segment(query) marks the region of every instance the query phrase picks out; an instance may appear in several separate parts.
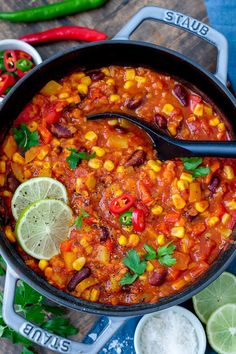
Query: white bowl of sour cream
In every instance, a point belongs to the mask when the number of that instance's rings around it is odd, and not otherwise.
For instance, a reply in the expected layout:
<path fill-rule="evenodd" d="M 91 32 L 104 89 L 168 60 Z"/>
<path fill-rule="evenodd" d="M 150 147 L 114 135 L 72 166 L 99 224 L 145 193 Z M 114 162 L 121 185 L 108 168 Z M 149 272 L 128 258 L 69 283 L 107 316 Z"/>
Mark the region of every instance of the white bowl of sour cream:
<path fill-rule="evenodd" d="M 134 343 L 136 354 L 204 354 L 206 349 L 206 336 L 202 324 L 194 314 L 185 308 L 178 306 L 174 306 L 174 307 L 147 315 L 143 316 L 136 328 L 134 339 Z"/>

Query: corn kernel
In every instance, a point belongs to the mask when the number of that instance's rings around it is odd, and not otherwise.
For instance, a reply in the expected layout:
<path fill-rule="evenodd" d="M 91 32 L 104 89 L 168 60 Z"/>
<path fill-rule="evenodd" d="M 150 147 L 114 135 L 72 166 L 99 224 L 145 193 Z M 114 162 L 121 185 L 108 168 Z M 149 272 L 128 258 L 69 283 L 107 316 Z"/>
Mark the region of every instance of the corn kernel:
<path fill-rule="evenodd" d="M 203 115 L 203 104 L 201 103 L 197 103 L 195 107 L 194 108 L 193 113 L 198 117 L 204 116 Z"/>
<path fill-rule="evenodd" d="M 187 189 L 188 187 L 188 182 L 185 180 L 178 180 L 177 182 L 177 186 L 179 190 L 179 191 L 183 191 Z"/>
<path fill-rule="evenodd" d="M 38 266 L 42 271 L 48 266 L 49 262 L 47 260 L 41 259 L 38 264 Z"/>
<path fill-rule="evenodd" d="M 228 209 L 232 210 L 236 210 L 236 201 L 228 201 L 230 202 L 226 202 L 226 207 L 227 205 Z"/>
<path fill-rule="evenodd" d="M 175 208 L 178 209 L 183 209 L 185 207 L 186 203 L 184 199 L 178 194 L 174 194 L 173 196 L 172 194 L 172 200 Z"/>
<path fill-rule="evenodd" d="M 64 93 L 60 93 L 58 97 L 60 99 L 64 99 L 69 98 L 69 93 L 67 92 L 62 92 Z"/>
<path fill-rule="evenodd" d="M 73 269 L 77 271 L 81 270 L 84 266 L 86 262 L 86 258 L 84 257 L 80 257 L 74 261 L 72 265 Z"/>
<path fill-rule="evenodd" d="M 84 238 L 81 238 L 80 243 L 81 246 L 85 248 L 89 246 L 89 244 L 86 238 L 82 237 Z"/>
<path fill-rule="evenodd" d="M 181 226 L 175 226 L 177 227 L 173 227 L 171 230 L 171 235 L 178 238 L 183 238 L 185 234 L 185 228 Z"/>
<path fill-rule="evenodd" d="M 87 75 L 84 74 L 86 73 L 80 72 L 79 73 L 75 73 L 71 75 L 71 78 L 75 80 L 79 80 Z"/>
<path fill-rule="evenodd" d="M 230 220 L 231 218 L 230 214 L 226 213 L 222 216 L 221 222 L 222 220 L 222 224 L 226 225 Z"/>
<path fill-rule="evenodd" d="M 113 162 L 114 161 L 108 160 L 106 160 L 103 165 L 103 166 L 106 170 L 110 172 L 111 171 L 115 168 L 115 166 Z"/>
<path fill-rule="evenodd" d="M 228 228 L 224 228 L 226 229 L 221 230 L 221 235 L 225 238 L 227 238 L 231 236 L 232 232 L 232 230 Z"/>
<path fill-rule="evenodd" d="M 214 217 L 210 217 L 207 221 L 208 226 L 212 227 L 219 223 L 220 220 L 219 219 L 217 216 L 212 216 Z"/>
<path fill-rule="evenodd" d="M 133 226 L 131 225 L 126 225 L 128 226 L 122 225 L 122 229 L 128 233 L 132 232 L 133 228 Z"/>
<path fill-rule="evenodd" d="M 5 182 L 5 175 L 4 174 L 0 174 L 0 185 L 1 187 L 4 186 Z"/>
<path fill-rule="evenodd" d="M 97 301 L 98 301 L 100 294 L 100 290 L 98 289 L 92 289 L 91 292 L 90 297 L 90 301 L 96 302 Z"/>
<path fill-rule="evenodd" d="M 177 130 L 175 125 L 171 124 L 168 124 L 168 128 L 167 126 L 169 133 L 173 136 L 175 136 L 177 134 Z"/>
<path fill-rule="evenodd" d="M 92 152 L 93 150 L 96 154 L 96 156 L 101 157 L 103 157 L 105 154 L 105 150 L 102 148 L 97 146 L 93 146 L 95 147 L 92 147 Z"/>
<path fill-rule="evenodd" d="M 183 172 L 182 174 L 181 172 L 180 179 L 188 182 L 189 182 L 189 183 L 193 181 L 193 176 L 191 174 Z"/>
<path fill-rule="evenodd" d="M 229 180 L 235 179 L 234 178 L 234 172 L 233 168 L 229 165 L 225 165 L 227 166 L 224 166 L 223 170 L 225 177 Z"/>
<path fill-rule="evenodd" d="M 112 120 L 108 120 L 108 125 L 112 126 L 116 126 L 118 123 L 118 119 L 110 119 Z"/>
<path fill-rule="evenodd" d="M 15 234 L 12 230 L 10 226 L 6 226 L 5 231 L 6 236 L 11 243 L 12 243 L 16 242 L 16 238 Z"/>
<path fill-rule="evenodd" d="M 53 138 L 51 142 L 52 145 L 55 146 L 55 147 L 60 145 L 60 141 L 56 138 Z"/>
<path fill-rule="evenodd" d="M 30 170 L 28 169 L 24 171 L 24 175 L 25 179 L 30 179 L 32 176 L 32 174 Z"/>
<path fill-rule="evenodd" d="M 88 91 L 88 86 L 84 84 L 80 84 L 77 86 L 77 91 L 78 89 L 79 93 L 86 95 L 87 95 Z"/>
<path fill-rule="evenodd" d="M 135 74 L 135 69 L 126 69 L 125 74 L 126 81 L 127 80 L 134 80 L 135 76 L 136 72 Z"/>
<path fill-rule="evenodd" d="M 110 78 L 105 82 L 109 85 L 115 85 L 115 80 L 111 78 Z"/>
<path fill-rule="evenodd" d="M 38 123 L 34 121 L 31 122 L 31 123 L 27 125 L 27 126 L 30 131 L 31 132 L 32 132 L 36 131 L 38 127 Z"/>
<path fill-rule="evenodd" d="M 112 104 L 113 103 L 120 101 L 120 96 L 115 94 L 111 94 L 113 95 L 110 95 L 109 100 Z"/>
<path fill-rule="evenodd" d="M 94 158 L 90 160 L 89 159 L 88 165 L 89 167 L 94 169 L 98 169 L 102 167 L 102 161 L 98 159 Z"/>
<path fill-rule="evenodd" d="M 5 190 L 2 192 L 2 196 L 11 198 L 12 196 L 12 192 L 7 190 Z"/>
<path fill-rule="evenodd" d="M 0 161 L 0 173 L 5 173 L 6 171 L 6 162 L 4 161 Z"/>
<path fill-rule="evenodd" d="M 134 247 L 136 247 L 138 245 L 139 241 L 139 236 L 136 234 L 131 234 L 129 237 L 128 245 Z"/>
<path fill-rule="evenodd" d="M 135 82 L 133 80 L 130 80 L 126 81 L 124 85 L 124 89 L 129 89 L 133 86 Z"/>
<path fill-rule="evenodd" d="M 85 135 L 85 139 L 90 141 L 94 141 L 98 139 L 98 138 L 97 134 L 93 131 L 88 131 Z"/>
<path fill-rule="evenodd" d="M 222 123 L 219 123 L 217 127 L 219 132 L 224 132 L 226 129 L 225 125 L 222 121 Z"/>
<path fill-rule="evenodd" d="M 79 193 L 82 186 L 83 186 L 83 182 L 82 178 L 77 178 L 76 181 L 75 187 L 76 193 Z"/>
<path fill-rule="evenodd" d="M 162 234 L 161 234 L 157 236 L 157 242 L 159 246 L 163 246 L 165 243 L 165 236 Z"/>
<path fill-rule="evenodd" d="M 43 166 L 45 170 L 46 169 L 49 169 L 51 166 L 49 162 L 44 162 Z"/>
<path fill-rule="evenodd" d="M 141 274 L 143 275 L 139 276 L 139 280 L 144 281 L 148 280 L 147 279 L 147 276 L 145 274 Z"/>
<path fill-rule="evenodd" d="M 174 106 L 171 104 L 165 104 L 162 109 L 162 112 L 166 114 L 166 115 L 170 115 L 173 111 L 174 110 Z"/>
<path fill-rule="evenodd" d="M 119 189 L 114 192 L 114 196 L 117 197 L 121 196 L 123 194 L 123 190 Z"/>
<path fill-rule="evenodd" d="M 110 70 L 107 68 L 102 68 L 101 70 L 106 76 L 110 76 Z"/>
<path fill-rule="evenodd" d="M 151 210 L 152 214 L 157 215 L 161 215 L 163 211 L 163 210 L 162 206 L 158 205 L 154 206 Z"/>
<path fill-rule="evenodd" d="M 140 84 L 142 84 L 146 82 L 146 77 L 141 76 L 137 76 L 136 74 L 135 79 L 135 81 L 139 83 Z"/>
<path fill-rule="evenodd" d="M 85 249 L 86 254 L 88 255 L 92 253 L 93 251 L 93 247 L 89 245 L 89 247 L 88 245 Z"/>
<path fill-rule="evenodd" d="M 128 245 L 127 244 L 127 238 L 123 235 L 121 235 L 118 240 L 119 245 L 124 246 Z"/>
<path fill-rule="evenodd" d="M 203 201 L 195 202 L 195 206 L 194 204 L 196 210 L 201 213 L 205 211 L 209 206 L 209 202 L 204 200 Z"/>
<path fill-rule="evenodd" d="M 81 78 L 80 82 L 82 83 L 80 84 L 85 84 L 87 86 L 91 85 L 92 81 L 90 77 L 88 76 L 84 76 L 86 77 Z"/>
<path fill-rule="evenodd" d="M 211 119 L 210 120 L 209 122 L 210 126 L 217 126 L 220 122 L 220 120 L 218 116 L 216 117 L 215 117 Z"/>
<path fill-rule="evenodd" d="M 149 272 L 153 271 L 154 267 L 152 263 L 149 261 L 147 261 L 146 270 L 148 272 Z"/>
<path fill-rule="evenodd" d="M 40 160 L 44 160 L 44 158 L 48 155 L 49 151 L 49 149 L 46 145 L 45 147 L 41 148 L 38 155 L 37 156 L 38 159 Z"/>
<path fill-rule="evenodd" d="M 89 289 L 85 289 L 87 290 L 84 290 L 82 294 L 82 298 L 88 301 L 90 300 L 91 292 Z"/>
<path fill-rule="evenodd" d="M 154 160 L 149 160 L 147 163 L 148 166 L 155 172 L 159 172 L 161 169 L 161 164 L 158 162 Z"/>
<path fill-rule="evenodd" d="M 211 106 L 205 105 L 204 106 L 204 112 L 208 115 L 212 116 L 213 115 L 213 111 Z"/>
<path fill-rule="evenodd" d="M 86 179 L 85 184 L 90 191 L 93 191 L 95 189 L 96 185 L 96 179 L 93 173 L 91 174 L 89 174 Z"/>
<path fill-rule="evenodd" d="M 25 163 L 25 160 L 20 154 L 16 152 L 17 153 L 14 153 L 13 157 L 13 161 L 22 165 L 26 164 Z"/>
<path fill-rule="evenodd" d="M 117 169 L 118 174 L 119 173 L 123 173 L 125 168 L 123 167 L 125 166 L 118 166 Z"/>
<path fill-rule="evenodd" d="M 47 278 L 51 278 L 53 272 L 52 267 L 46 267 L 44 271 L 44 273 Z"/>

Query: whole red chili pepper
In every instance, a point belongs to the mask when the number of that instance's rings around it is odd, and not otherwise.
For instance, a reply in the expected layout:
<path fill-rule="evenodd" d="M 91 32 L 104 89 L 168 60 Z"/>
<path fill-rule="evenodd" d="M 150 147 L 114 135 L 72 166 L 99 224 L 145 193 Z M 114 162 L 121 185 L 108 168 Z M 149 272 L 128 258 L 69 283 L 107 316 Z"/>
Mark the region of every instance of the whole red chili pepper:
<path fill-rule="evenodd" d="M 89 28 L 76 26 L 62 26 L 55 28 L 51 29 L 41 32 L 29 34 L 24 36 L 20 37 L 20 39 L 26 42 L 31 44 L 63 40 L 81 40 L 90 42 L 104 40 L 107 38 L 106 34 Z"/>

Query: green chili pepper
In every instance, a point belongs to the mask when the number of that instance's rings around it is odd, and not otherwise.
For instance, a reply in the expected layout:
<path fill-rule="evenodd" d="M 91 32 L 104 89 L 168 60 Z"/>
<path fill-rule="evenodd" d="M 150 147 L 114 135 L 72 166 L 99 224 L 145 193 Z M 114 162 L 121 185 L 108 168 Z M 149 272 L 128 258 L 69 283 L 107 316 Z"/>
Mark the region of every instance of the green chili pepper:
<path fill-rule="evenodd" d="M 127 211 L 123 213 L 122 213 L 119 218 L 119 220 L 121 224 L 126 226 L 131 225 L 132 225 L 132 212 L 128 211 Z"/>
<path fill-rule="evenodd" d="M 68 0 L 60 2 L 37 7 L 32 7 L 14 12 L 0 12 L 0 19 L 12 22 L 32 22 L 48 20 L 60 17 L 65 16 L 84 11 L 99 7 L 104 4 L 107 0 Z"/>
<path fill-rule="evenodd" d="M 20 58 L 22 59 L 17 60 L 16 65 L 17 68 L 22 71 L 25 72 L 29 70 L 30 70 L 30 69 L 33 65 L 33 63 L 29 60 L 25 58 Z"/>
<path fill-rule="evenodd" d="M 5 64 L 4 66 L 4 61 L 1 57 L 0 59 L 0 70 L 5 71 L 6 71 Z"/>
<path fill-rule="evenodd" d="M 0 51 L 0 59 L 3 59 L 4 57 L 4 51 Z"/>
<path fill-rule="evenodd" d="M 5 95 L 11 90 L 13 86 L 11 86 L 7 88 L 4 92 Z"/>

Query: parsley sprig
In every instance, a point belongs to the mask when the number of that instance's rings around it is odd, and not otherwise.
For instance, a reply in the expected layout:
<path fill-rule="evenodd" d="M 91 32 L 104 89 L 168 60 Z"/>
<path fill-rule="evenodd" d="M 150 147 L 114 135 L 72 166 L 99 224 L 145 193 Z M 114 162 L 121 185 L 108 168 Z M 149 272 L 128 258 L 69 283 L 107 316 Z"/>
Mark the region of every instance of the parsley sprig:
<path fill-rule="evenodd" d="M 72 148 L 68 148 L 67 150 L 71 151 L 71 153 L 66 159 L 71 169 L 75 169 L 80 161 L 83 160 L 89 160 L 95 157 L 96 157 L 96 153 L 94 153 L 90 155 L 86 152 L 82 152 L 76 151 L 76 150 Z"/>
<path fill-rule="evenodd" d="M 78 333 L 78 329 L 74 327 L 66 316 L 65 310 L 56 306 L 50 306 L 45 304 L 45 298 L 25 283 L 20 281 L 16 289 L 15 300 L 15 310 L 22 315 L 28 320 L 55 334 L 67 337 Z M 2 307 L 3 295 L 0 291 L 0 338 L 7 338 L 15 344 L 23 344 L 22 354 L 34 354 L 32 350 L 33 343 L 13 330 L 5 324 L 2 315 Z M 5 275 L 5 262 L 0 255 L 0 274 Z"/>
<path fill-rule="evenodd" d="M 203 159 L 199 157 L 192 157 L 188 158 L 182 158 L 185 170 L 191 172 L 194 178 L 206 176 L 211 171 L 209 167 L 201 166 L 200 167 L 201 163 L 202 165 Z"/>
<path fill-rule="evenodd" d="M 174 251 L 176 247 L 175 245 L 171 244 L 171 242 L 170 242 L 165 245 L 158 248 L 157 253 L 156 251 L 153 247 L 146 244 L 145 243 L 144 247 L 147 252 L 146 256 L 145 254 L 145 259 L 148 260 L 152 260 L 157 259 L 162 265 L 167 266 L 171 266 L 175 264 L 176 263 L 176 259 L 172 256 Z"/>
<path fill-rule="evenodd" d="M 26 151 L 30 149 L 31 147 L 39 145 L 39 135 L 37 131 L 31 132 L 30 131 L 25 124 L 21 123 L 18 127 L 13 129 L 13 135 L 16 142 L 19 147 L 24 151 Z"/>
<path fill-rule="evenodd" d="M 139 255 L 136 250 L 132 249 L 131 250 L 127 252 L 127 256 L 123 259 L 124 266 L 125 265 L 134 273 L 127 272 L 120 282 L 121 285 L 129 285 L 133 283 L 137 278 L 145 272 L 146 268 L 146 264 L 145 260 L 141 261 Z"/>
<path fill-rule="evenodd" d="M 75 224 L 77 230 L 81 229 L 83 224 L 83 219 L 86 218 L 90 217 L 90 215 L 83 209 L 81 209 L 80 213 L 74 223 L 74 226 Z"/>

